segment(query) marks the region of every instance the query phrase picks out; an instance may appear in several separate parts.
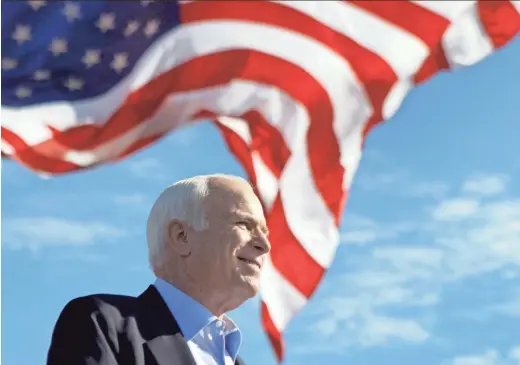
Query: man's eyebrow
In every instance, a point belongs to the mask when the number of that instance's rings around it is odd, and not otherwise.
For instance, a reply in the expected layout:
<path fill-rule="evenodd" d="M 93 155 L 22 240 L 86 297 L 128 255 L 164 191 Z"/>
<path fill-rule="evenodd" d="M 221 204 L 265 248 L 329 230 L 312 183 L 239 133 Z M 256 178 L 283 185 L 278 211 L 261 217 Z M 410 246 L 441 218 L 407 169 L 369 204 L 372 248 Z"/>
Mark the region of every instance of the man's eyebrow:
<path fill-rule="evenodd" d="M 260 225 L 262 227 L 261 230 L 267 235 L 269 234 L 269 230 L 268 227 L 258 220 L 252 216 L 253 215 L 243 213 L 235 212 L 235 218 L 238 219 L 244 220 L 254 224 Z"/>

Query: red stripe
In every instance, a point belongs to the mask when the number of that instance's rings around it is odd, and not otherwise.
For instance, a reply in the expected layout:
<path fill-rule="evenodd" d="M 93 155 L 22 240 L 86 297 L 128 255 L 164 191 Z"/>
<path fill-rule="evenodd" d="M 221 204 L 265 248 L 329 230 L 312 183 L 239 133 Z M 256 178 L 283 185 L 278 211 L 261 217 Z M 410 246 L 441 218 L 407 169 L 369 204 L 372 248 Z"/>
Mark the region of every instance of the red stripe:
<path fill-rule="evenodd" d="M 278 179 L 279 179 L 284 168 L 291 154 L 283 136 L 280 131 L 266 120 L 263 115 L 256 111 L 249 111 L 240 117 L 248 121 L 252 140 L 251 148 L 260 155 L 264 163 Z"/>
<path fill-rule="evenodd" d="M 293 234 L 287 222 L 285 214 L 296 214 L 284 211 L 283 203 L 279 195 L 278 195 L 267 218 L 272 246 L 270 254 L 273 265 L 297 290 L 308 298 L 312 295 L 325 271 L 323 267 L 317 263 L 301 245 L 297 239 Z"/>
<path fill-rule="evenodd" d="M 442 45 L 442 40 L 443 36 L 450 24 L 449 20 L 417 4 L 405 1 L 399 2 L 377 1 L 349 1 L 349 3 L 367 11 L 379 17 L 412 34 L 423 41 L 427 45 L 430 50 L 430 54 L 414 77 L 415 84 L 422 83 L 438 72 L 449 67 Z M 371 129 L 377 122 L 372 121 L 371 125 L 367 129 Z"/>
<path fill-rule="evenodd" d="M 10 156 L 28 168 L 37 171 L 41 171 L 56 174 L 73 171 L 81 168 L 81 167 L 73 163 L 65 161 L 60 157 L 42 155 L 38 150 L 38 146 L 47 146 L 44 144 L 33 147 L 29 146 L 17 135 L 6 128 L 2 127 L 2 137 L 7 143 L 13 147 L 14 153 Z"/>
<path fill-rule="evenodd" d="M 478 1 L 478 10 L 481 22 L 486 32 L 489 36 L 495 48 L 501 47 L 513 39 L 513 37 L 520 32 L 520 15 L 511 2 L 503 0 L 497 0 L 493 1 Z"/>
<path fill-rule="evenodd" d="M 424 62 L 418 72 L 414 76 L 414 83 L 417 84 L 423 83 L 436 74 L 443 70 L 447 70 L 450 66 L 443 49 L 440 44 L 439 47 L 431 51 L 432 52 Z"/>
<path fill-rule="evenodd" d="M 349 3 L 367 11 L 399 27 L 421 39 L 430 49 L 438 47 L 440 44 L 442 36 L 450 24 L 449 20 L 416 4 L 406 1 L 393 2 L 383 1 L 347 1 Z"/>
<path fill-rule="evenodd" d="M 284 357 L 284 345 L 283 340 L 280 333 L 274 324 L 272 320 L 267 307 L 263 301 L 261 307 L 261 311 L 262 323 L 265 330 L 271 342 L 275 352 L 278 362 L 281 362 Z"/>

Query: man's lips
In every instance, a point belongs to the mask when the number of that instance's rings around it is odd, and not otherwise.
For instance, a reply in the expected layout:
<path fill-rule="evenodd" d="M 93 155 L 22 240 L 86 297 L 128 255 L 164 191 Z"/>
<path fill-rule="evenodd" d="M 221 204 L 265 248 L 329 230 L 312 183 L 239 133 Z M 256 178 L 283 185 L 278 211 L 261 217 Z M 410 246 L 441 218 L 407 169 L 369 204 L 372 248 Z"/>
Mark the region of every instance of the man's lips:
<path fill-rule="evenodd" d="M 259 261 L 255 260 L 253 260 L 245 258 L 239 257 L 238 259 L 241 261 L 257 266 L 260 270 L 261 266 L 261 265 Z"/>

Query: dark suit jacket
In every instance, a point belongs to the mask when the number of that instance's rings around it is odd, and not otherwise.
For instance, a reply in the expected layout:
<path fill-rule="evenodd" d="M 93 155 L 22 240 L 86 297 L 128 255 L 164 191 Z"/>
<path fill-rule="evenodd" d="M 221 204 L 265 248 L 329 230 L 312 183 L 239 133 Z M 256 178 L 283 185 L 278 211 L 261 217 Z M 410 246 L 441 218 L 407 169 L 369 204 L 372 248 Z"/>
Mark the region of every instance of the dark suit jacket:
<path fill-rule="evenodd" d="M 138 297 L 102 294 L 77 298 L 68 303 L 61 313 L 55 326 L 47 358 L 47 365 L 197 365 L 176 321 L 154 286 L 150 287 Z M 238 357 L 235 365 L 245 365 Z"/>

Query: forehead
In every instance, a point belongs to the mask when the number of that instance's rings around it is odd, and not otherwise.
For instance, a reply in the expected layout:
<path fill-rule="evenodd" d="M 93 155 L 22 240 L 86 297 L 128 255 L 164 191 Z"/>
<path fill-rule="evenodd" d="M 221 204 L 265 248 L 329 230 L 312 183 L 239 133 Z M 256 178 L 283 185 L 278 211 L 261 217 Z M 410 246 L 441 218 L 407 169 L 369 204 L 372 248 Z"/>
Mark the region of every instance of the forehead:
<path fill-rule="evenodd" d="M 251 218 L 259 219 L 263 219 L 263 208 L 258 198 L 250 186 L 231 189 L 219 189 L 211 192 L 206 201 L 207 213 L 211 215 L 215 214 L 224 217 L 243 215 L 251 216 Z"/>

